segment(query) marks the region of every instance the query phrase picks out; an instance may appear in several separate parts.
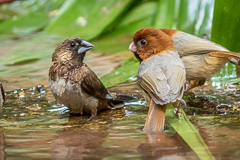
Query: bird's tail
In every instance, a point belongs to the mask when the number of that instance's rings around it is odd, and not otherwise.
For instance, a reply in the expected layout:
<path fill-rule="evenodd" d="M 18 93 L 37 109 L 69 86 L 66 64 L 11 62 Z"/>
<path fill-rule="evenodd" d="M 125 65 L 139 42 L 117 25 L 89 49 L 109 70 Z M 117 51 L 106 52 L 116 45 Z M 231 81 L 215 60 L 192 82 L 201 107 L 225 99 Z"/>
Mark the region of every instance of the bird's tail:
<path fill-rule="evenodd" d="M 138 101 L 138 98 L 136 96 L 123 94 L 119 93 L 114 93 L 110 94 L 113 96 L 113 99 L 109 101 L 109 105 L 114 109 L 118 108 L 122 108 L 124 106 L 124 102 L 133 102 Z"/>
<path fill-rule="evenodd" d="M 228 57 L 230 61 L 230 63 L 237 65 L 239 65 L 240 63 L 240 54 L 238 53 L 226 51 L 216 51 L 214 52 L 210 52 L 209 55 L 215 57 L 221 57 L 223 58 Z"/>
<path fill-rule="evenodd" d="M 148 115 L 145 123 L 144 130 L 146 132 L 160 132 L 164 131 L 165 117 L 165 110 L 166 112 L 167 105 L 157 105 L 152 99 L 151 101 L 149 107 Z"/>

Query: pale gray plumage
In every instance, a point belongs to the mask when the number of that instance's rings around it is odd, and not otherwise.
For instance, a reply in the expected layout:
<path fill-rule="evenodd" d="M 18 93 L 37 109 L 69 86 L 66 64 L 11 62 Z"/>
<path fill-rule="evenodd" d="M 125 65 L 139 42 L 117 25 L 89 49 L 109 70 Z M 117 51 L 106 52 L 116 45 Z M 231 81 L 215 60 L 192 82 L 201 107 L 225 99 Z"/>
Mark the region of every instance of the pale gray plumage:
<path fill-rule="evenodd" d="M 227 49 L 213 42 L 203 39 L 199 38 L 195 36 L 184 32 L 178 31 L 173 37 L 172 39 L 177 50 L 182 60 L 185 65 L 186 72 L 186 76 L 188 80 L 196 80 L 209 78 L 214 74 L 218 73 L 222 68 L 229 60 L 229 58 L 227 57 L 214 57 L 207 54 L 207 53 L 217 51 L 228 51 Z M 192 67 L 194 66 L 200 66 L 198 67 Z"/>
<path fill-rule="evenodd" d="M 184 67 L 184 66 L 178 54 L 175 50 L 172 50 L 165 53 L 161 53 L 149 58 L 141 63 L 139 67 L 138 74 L 138 84 L 146 91 L 147 91 L 156 104 L 162 105 L 170 103 L 175 102 L 178 100 L 181 100 L 184 92 L 184 85 L 186 80 L 185 77 L 186 73 Z"/>

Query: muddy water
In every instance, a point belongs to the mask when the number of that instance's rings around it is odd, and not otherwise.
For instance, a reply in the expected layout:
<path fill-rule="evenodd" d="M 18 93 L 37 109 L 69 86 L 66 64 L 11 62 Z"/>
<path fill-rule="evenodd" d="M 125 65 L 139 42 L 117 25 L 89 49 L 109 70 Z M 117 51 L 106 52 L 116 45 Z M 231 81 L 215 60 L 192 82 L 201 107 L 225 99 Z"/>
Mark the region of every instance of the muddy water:
<path fill-rule="evenodd" d="M 168 123 L 166 127 L 165 133 L 156 135 L 146 135 L 142 130 L 145 120 L 148 108 L 142 97 L 142 93 L 138 90 L 137 86 L 131 83 L 127 83 L 110 89 L 113 92 L 121 92 L 136 95 L 140 97 L 140 101 L 128 104 L 122 109 L 100 112 L 96 118 L 89 123 L 83 123 L 89 117 L 88 115 L 78 116 L 72 116 L 65 107 L 55 103 L 54 99 L 49 89 L 42 86 L 38 86 L 26 89 L 11 91 L 7 93 L 7 101 L 2 113 L 0 115 L 0 159 L 104 159 L 197 159 L 196 155 L 173 129 Z M 240 130 L 239 106 L 238 89 L 236 88 L 231 90 L 227 89 L 214 91 L 204 90 L 196 90 L 196 96 L 186 95 L 185 99 L 188 105 L 184 109 L 192 122 L 199 130 L 206 143 L 216 159 L 238 159 L 240 155 L 239 151 L 240 145 L 240 140 L 239 136 Z"/>

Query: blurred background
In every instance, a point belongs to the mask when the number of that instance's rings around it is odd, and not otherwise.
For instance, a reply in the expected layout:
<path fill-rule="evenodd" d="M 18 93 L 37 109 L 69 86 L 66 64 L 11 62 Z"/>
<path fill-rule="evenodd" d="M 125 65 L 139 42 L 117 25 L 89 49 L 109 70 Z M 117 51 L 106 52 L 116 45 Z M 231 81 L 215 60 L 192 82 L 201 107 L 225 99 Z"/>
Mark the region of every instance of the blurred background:
<path fill-rule="evenodd" d="M 240 92 L 238 85 L 228 87 L 230 83 L 239 84 L 238 74 L 239 68 L 228 63 L 221 72 L 213 76 L 208 86 L 217 88 L 217 90 L 198 90 L 195 95 L 185 95 L 186 105 L 183 109 L 200 134 L 193 132 L 190 124 L 190 133 L 180 121 L 184 131 L 175 131 L 172 127 L 174 123 L 167 123 L 165 134 L 154 137 L 145 134 L 142 130 L 145 121 L 148 108 L 138 87 L 133 83 L 119 83 L 135 80 L 139 63 L 128 49 L 134 33 L 142 27 L 169 28 L 177 29 L 219 43 L 231 51 L 240 52 L 240 0 L 234 0 L 139 0 L 0 0 L 0 80 L 5 88 L 7 99 L 0 117 L 0 159 L 69 159 L 75 157 L 79 159 L 169 159 L 198 159 L 192 148 L 201 153 L 201 147 L 199 139 L 191 139 L 192 135 L 203 138 L 209 148 L 199 158 L 204 159 L 211 159 L 206 157 L 205 153 L 212 154 L 217 159 L 239 159 L 240 140 L 239 135 Z M 64 106 L 57 104 L 48 87 L 48 70 L 51 65 L 51 57 L 54 50 L 61 41 L 71 37 L 80 37 L 94 44 L 95 48 L 88 52 L 84 61 L 99 76 L 106 87 L 113 87 L 110 91 L 132 94 L 140 97 L 140 101 L 132 104 L 127 104 L 122 110 L 111 110 L 101 113 L 89 124 L 80 123 L 89 116 L 71 116 Z M 183 135 L 188 139 L 182 140 Z"/>
<path fill-rule="evenodd" d="M 65 39 L 72 37 L 80 37 L 94 44 L 95 48 L 87 54 L 85 62 L 101 77 L 116 69 L 121 70 L 124 74 L 115 75 L 114 85 L 130 79 L 134 79 L 137 71 L 138 63 L 133 57 L 132 53 L 128 51 L 128 47 L 132 39 L 132 35 L 138 30 L 143 27 L 168 28 L 172 28 L 184 31 L 217 42 L 232 51 L 240 52 L 240 15 L 239 10 L 240 2 L 237 0 L 228 1 L 220 0 L 196 0 L 194 1 L 186 0 L 87 0 L 5 0 L 0 0 L 0 80 L 4 85 L 6 90 L 12 90 L 16 88 L 24 88 L 40 84 L 47 86 L 48 70 L 51 64 L 51 56 L 56 46 Z M 212 85 L 219 87 L 224 86 L 229 79 L 235 79 L 237 76 L 235 67 L 228 63 L 223 71 L 212 78 Z M 110 86 L 110 79 L 106 77 L 103 81 L 106 86 Z M 240 82 L 235 80 L 234 84 Z"/>

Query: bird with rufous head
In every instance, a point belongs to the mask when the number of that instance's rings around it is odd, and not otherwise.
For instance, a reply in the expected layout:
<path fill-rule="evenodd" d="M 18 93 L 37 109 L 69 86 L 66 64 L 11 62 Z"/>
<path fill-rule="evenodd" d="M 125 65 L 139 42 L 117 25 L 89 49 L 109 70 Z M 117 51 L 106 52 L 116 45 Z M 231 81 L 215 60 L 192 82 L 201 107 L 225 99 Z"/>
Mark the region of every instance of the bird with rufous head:
<path fill-rule="evenodd" d="M 165 112 L 168 106 L 172 105 L 177 108 L 180 113 L 179 104 L 185 91 L 186 73 L 183 62 L 180 58 L 178 53 L 170 36 L 160 30 L 152 28 L 142 28 L 134 34 L 133 38 L 133 42 L 130 44 L 129 48 L 140 61 L 140 65 L 138 70 L 138 74 L 137 83 L 149 97 L 150 99 L 149 109 L 147 117 L 144 128 L 145 132 L 160 132 L 164 130 L 165 118 Z"/>

